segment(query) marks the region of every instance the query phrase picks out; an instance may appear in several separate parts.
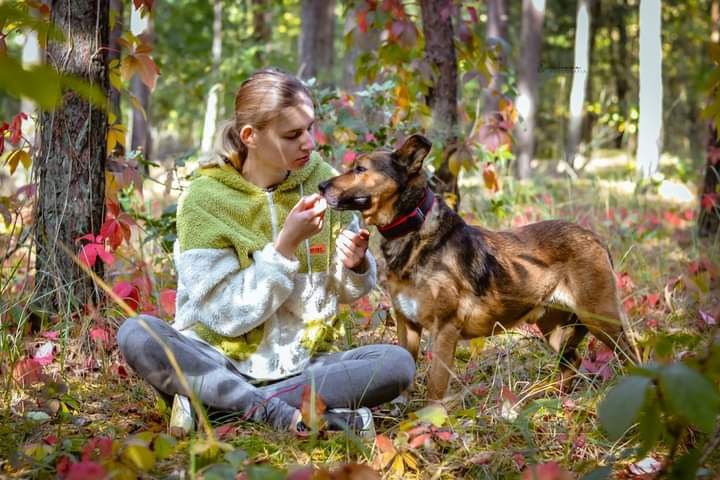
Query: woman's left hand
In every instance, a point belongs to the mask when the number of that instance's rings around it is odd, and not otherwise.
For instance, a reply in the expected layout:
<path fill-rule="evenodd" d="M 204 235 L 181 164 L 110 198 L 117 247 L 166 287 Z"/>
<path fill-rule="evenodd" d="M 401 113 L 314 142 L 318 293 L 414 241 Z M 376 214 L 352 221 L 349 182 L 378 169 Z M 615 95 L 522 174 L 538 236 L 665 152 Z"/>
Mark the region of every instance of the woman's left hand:
<path fill-rule="evenodd" d="M 364 261 L 369 242 L 369 232 L 365 229 L 360 229 L 358 233 L 346 229 L 341 232 L 337 240 L 338 253 L 345 267 L 349 269 L 357 271 L 358 267 L 362 265 Z"/>

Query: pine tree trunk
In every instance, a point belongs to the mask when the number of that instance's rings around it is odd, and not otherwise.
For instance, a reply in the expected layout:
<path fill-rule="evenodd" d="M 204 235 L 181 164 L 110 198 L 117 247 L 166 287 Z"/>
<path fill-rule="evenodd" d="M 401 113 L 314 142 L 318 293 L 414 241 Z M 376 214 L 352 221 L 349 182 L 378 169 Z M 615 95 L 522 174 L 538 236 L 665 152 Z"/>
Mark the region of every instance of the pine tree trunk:
<path fill-rule="evenodd" d="M 299 62 L 298 76 L 305 79 L 316 78 L 323 83 L 332 83 L 332 72 L 334 60 L 334 31 L 335 17 L 334 13 L 335 5 L 335 0 L 301 0 L 301 30 L 299 40 Z"/>
<path fill-rule="evenodd" d="M 662 140 L 662 97 L 663 91 L 662 78 L 661 11 L 661 0 L 641 0 L 640 5 L 639 78 L 639 107 L 638 146 L 636 156 L 637 173 L 641 178 L 648 179 L 658 171 Z"/>
<path fill-rule="evenodd" d="M 107 115 L 104 110 L 92 105 L 72 90 L 67 90 L 63 97 L 64 103 L 53 112 L 42 112 L 40 119 L 40 145 L 34 161 L 35 174 L 38 182 L 37 204 L 35 213 L 36 271 L 34 305 L 47 313 L 63 311 L 72 306 L 81 306 L 98 300 L 99 296 L 91 280 L 62 249 L 60 244 L 77 253 L 76 239 L 88 233 L 98 233 L 103 220 L 106 154 Z M 51 41 L 48 46 L 46 60 L 48 64 L 63 73 L 77 75 L 97 86 L 107 95 L 108 89 L 107 48 L 108 42 L 109 0 L 55 0 L 51 6 L 51 20 L 65 35 L 65 41 Z M 102 275 L 102 266 L 98 261 L 95 271 Z"/>
<path fill-rule="evenodd" d="M 629 117 L 628 100 L 627 100 L 629 89 L 628 75 L 629 55 L 628 49 L 629 47 L 626 20 L 628 9 L 624 0 L 621 0 L 612 10 L 612 17 L 614 24 L 619 36 L 619 42 L 613 42 L 614 59 L 611 62 L 611 67 L 615 81 L 616 92 L 621 116 L 627 120 Z M 622 148 L 623 133 L 619 131 L 614 141 L 616 148 Z"/>
<path fill-rule="evenodd" d="M 442 162 L 435 175 L 439 181 L 436 187 L 437 192 L 448 197 L 456 210 L 459 206 L 460 200 L 456 175 L 449 169 L 449 157 L 457 148 L 458 109 L 457 104 L 458 78 L 452 19 L 452 5 L 451 1 L 421 0 L 422 27 L 425 40 L 425 59 L 436 71 L 434 82 L 428 91 L 427 102 L 432 111 L 432 127 L 430 135 L 435 144 L 442 152 Z"/>
<path fill-rule="evenodd" d="M 542 30 L 544 18 L 545 0 L 523 0 L 522 14 L 521 41 L 522 47 L 518 78 L 518 98 L 516 103 L 521 119 L 516 128 L 517 147 L 517 157 L 516 174 L 519 179 L 529 179 L 531 172 L 531 161 L 533 157 L 535 148 L 535 129 L 538 94 L 539 71 L 542 40 Z"/>

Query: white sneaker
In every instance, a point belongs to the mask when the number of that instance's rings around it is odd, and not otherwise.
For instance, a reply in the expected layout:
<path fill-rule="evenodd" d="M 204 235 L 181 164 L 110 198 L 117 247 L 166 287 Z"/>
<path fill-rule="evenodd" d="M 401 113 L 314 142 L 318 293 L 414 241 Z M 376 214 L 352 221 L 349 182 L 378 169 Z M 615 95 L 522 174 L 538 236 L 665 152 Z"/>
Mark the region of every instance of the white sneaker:
<path fill-rule="evenodd" d="M 194 417 L 190 402 L 188 397 L 176 394 L 174 396 L 169 425 L 170 433 L 175 436 L 181 437 L 190 433 L 195 427 Z"/>
<path fill-rule="evenodd" d="M 328 430 L 340 430 L 352 432 L 364 438 L 371 439 L 375 438 L 375 430 L 373 416 L 369 408 L 362 407 L 357 409 L 341 408 L 328 409 L 324 416 L 328 424 Z"/>

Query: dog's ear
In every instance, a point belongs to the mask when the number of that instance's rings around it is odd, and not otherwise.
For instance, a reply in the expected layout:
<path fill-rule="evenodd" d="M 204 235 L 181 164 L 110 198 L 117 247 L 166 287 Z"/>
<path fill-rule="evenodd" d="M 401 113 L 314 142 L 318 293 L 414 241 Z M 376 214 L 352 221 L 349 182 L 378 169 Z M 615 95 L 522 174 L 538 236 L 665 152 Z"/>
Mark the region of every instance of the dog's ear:
<path fill-rule="evenodd" d="M 423 160 L 431 150 L 432 144 L 427 138 L 419 134 L 415 134 L 406 139 L 402 146 L 393 152 L 396 162 L 406 168 L 410 174 L 418 171 L 422 168 Z"/>

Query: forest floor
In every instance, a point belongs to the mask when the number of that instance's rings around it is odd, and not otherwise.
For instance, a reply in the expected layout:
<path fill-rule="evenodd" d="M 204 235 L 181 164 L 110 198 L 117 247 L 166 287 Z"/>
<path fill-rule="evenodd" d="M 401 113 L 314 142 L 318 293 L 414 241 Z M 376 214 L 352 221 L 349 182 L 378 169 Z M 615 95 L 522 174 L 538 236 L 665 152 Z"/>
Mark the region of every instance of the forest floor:
<path fill-rule="evenodd" d="M 374 441 L 337 433 L 302 439 L 242 421 L 215 427 L 211 436 L 203 429 L 181 440 L 168 435 L 169 407 L 126 367 L 116 348 L 113 335 L 123 316 L 110 308 L 73 320 L 61 318 L 28 336 L 26 329 L 5 331 L 14 343 L 1 349 L 42 360 L 42 371 L 29 373 L 33 380 L 16 382 L 3 361 L 3 382 L 0 400 L 0 478 L 39 478 L 137 478 L 284 478 L 292 471 L 295 478 L 312 478 L 307 466 L 332 469 L 344 464 L 368 464 L 384 478 L 532 478 L 530 466 L 537 465 L 537 479 L 575 479 L 594 471 L 597 479 L 608 475 L 597 467 L 609 466 L 614 478 L 653 478 L 667 460 L 669 445 L 662 444 L 641 459 L 632 455 L 639 438 L 633 429 L 618 441 L 609 441 L 597 421 L 597 406 L 607 392 L 628 369 L 592 338 L 581 347 L 583 363 L 567 392 L 557 390 L 557 359 L 532 328 L 521 328 L 488 339 L 463 342 L 458 348 L 449 399 L 442 409 L 422 408 L 428 363 L 425 353 L 421 355 L 415 389 L 406 406 L 387 405 L 375 410 L 377 437 Z M 698 207 L 658 194 L 657 186 L 630 192 L 610 173 L 586 175 L 593 178 L 538 180 L 523 184 L 507 181 L 500 194 L 491 194 L 470 177 L 464 182 L 462 212 L 467 221 L 491 228 L 510 227 L 549 218 L 566 218 L 591 228 L 606 240 L 614 258 L 623 303 L 642 351 L 657 358 L 660 351 L 665 360 L 691 357 L 703 347 L 705 338 L 715 333 L 720 312 L 720 238 L 698 239 L 694 229 Z M 388 300 L 379 289 L 343 312 L 353 327 L 352 345 L 397 341 L 392 320 L 385 310 Z M 707 455 L 702 471 L 711 479 L 720 475 L 720 451 Z M 315 473 L 315 478 L 370 478 L 360 467 L 350 466 L 342 474 Z M 22 360 L 15 361 L 14 374 Z"/>

